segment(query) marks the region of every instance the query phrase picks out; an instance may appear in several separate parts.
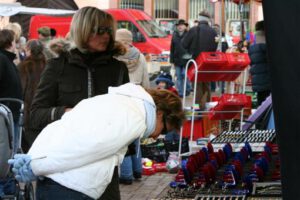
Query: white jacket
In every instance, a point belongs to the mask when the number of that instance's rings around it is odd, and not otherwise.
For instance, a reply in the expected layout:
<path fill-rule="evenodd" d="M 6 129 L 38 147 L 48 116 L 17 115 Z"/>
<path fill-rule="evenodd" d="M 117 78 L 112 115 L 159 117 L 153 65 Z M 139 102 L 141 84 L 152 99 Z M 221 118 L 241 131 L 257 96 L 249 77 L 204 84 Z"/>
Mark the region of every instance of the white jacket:
<path fill-rule="evenodd" d="M 32 157 L 31 166 L 35 175 L 48 177 L 60 184 L 73 190 L 78 191 L 96 199 L 100 197 L 111 180 L 115 166 L 119 164 L 123 159 L 127 149 L 127 146 L 137 138 L 142 137 L 146 129 L 146 121 L 144 105 L 142 99 L 154 104 L 152 97 L 140 86 L 129 83 L 119 87 L 109 88 L 109 94 L 97 96 L 80 102 L 69 112 L 63 115 L 62 119 L 48 125 L 38 136 L 28 153 Z"/>

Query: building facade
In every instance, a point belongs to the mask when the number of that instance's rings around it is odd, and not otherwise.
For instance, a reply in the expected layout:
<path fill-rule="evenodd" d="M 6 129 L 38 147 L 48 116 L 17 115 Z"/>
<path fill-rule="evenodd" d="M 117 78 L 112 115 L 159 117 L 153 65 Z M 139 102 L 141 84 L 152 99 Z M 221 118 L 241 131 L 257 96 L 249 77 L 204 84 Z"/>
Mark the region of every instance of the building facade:
<path fill-rule="evenodd" d="M 240 13 L 240 7 L 236 4 L 232 2 L 234 0 L 223 0 L 72 0 L 69 2 L 80 8 L 86 6 L 95 6 L 101 9 L 116 8 L 130 8 L 143 10 L 155 19 L 166 30 L 171 30 L 178 19 L 185 19 L 192 26 L 194 20 L 198 18 L 198 13 L 203 10 L 208 11 L 212 17 L 212 23 L 220 24 L 225 32 L 233 31 L 236 35 L 240 28 L 240 15 L 244 20 L 246 31 L 253 31 L 256 22 L 263 19 L 261 3 L 252 0 L 249 4 L 244 5 L 242 8 L 242 16 Z M 39 7 L 38 5 L 34 6 L 31 0 L 18 0 L 17 2 L 19 2 L 27 6 Z M 0 24 L 4 24 L 8 23 L 8 19 L 5 17 L 0 17 Z M 11 3 L 16 2 L 15 0 L 0 0 L 1 3 Z M 59 8 L 68 9 L 66 5 L 62 6 L 56 4 L 49 7 L 55 8 L 57 5 Z M 48 0 L 44 0 L 39 4 L 48 2 Z M 26 20 L 23 16 L 22 20 Z M 212 1 L 218 1 L 215 3 Z M 64 4 L 68 4 L 66 1 Z M 41 7 L 47 7 L 46 5 Z M 12 21 L 18 21 L 17 19 Z"/>
<path fill-rule="evenodd" d="M 192 25 L 194 20 L 198 18 L 198 13 L 203 10 L 208 11 L 211 15 L 213 19 L 213 23 L 222 24 L 225 28 L 226 32 L 233 29 L 238 29 L 237 25 L 241 15 L 241 9 L 243 10 L 242 14 L 242 18 L 244 19 L 247 30 L 253 30 L 255 23 L 263 18 L 262 11 L 262 4 L 252 1 L 248 4 L 243 5 L 241 8 L 231 0 L 224 0 L 224 4 L 221 0 L 213 4 L 212 0 L 116 0 L 112 1 L 108 0 L 75 0 L 79 8 L 86 5 L 97 5 L 100 9 L 117 8 L 128 8 L 139 9 L 144 11 L 154 18 L 162 26 L 169 26 L 175 23 L 179 19 L 184 19 L 189 22 L 190 25 Z M 224 5 L 223 8 L 224 11 L 222 13 L 222 5 Z"/>

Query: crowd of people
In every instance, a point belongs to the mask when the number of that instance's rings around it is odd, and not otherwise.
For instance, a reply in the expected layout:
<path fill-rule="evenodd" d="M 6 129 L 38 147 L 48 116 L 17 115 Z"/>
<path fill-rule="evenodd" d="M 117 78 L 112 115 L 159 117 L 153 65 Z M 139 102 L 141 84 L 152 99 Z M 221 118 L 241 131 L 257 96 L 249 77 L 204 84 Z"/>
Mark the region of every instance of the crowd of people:
<path fill-rule="evenodd" d="M 71 23 L 70 32 L 66 38 L 55 38 L 54 31 L 47 27 L 38 28 L 39 39 L 29 40 L 24 46 L 16 48 L 16 43 L 20 44 L 21 29 L 16 30 L 8 27 L 0 31 L 0 57 L 1 61 L 0 70 L 1 91 L 0 97 L 11 97 L 24 100 L 25 108 L 25 117 L 23 150 L 29 153 L 16 155 L 10 162 L 17 179 L 22 182 L 37 180 L 36 195 L 37 199 L 85 199 L 120 199 L 119 182 L 119 166 L 121 166 L 120 181 L 129 181 L 135 178 L 141 178 L 141 156 L 135 156 L 139 151 L 139 139 L 145 137 L 157 138 L 161 133 L 167 130 L 179 129 L 184 117 L 180 98 L 176 95 L 165 90 L 151 90 L 144 55 L 132 45 L 132 33 L 125 29 L 115 30 L 115 21 L 111 15 L 94 7 L 86 7 L 77 11 Z M 13 105 L 8 105 L 17 118 L 19 109 Z M 9 26 L 20 28 L 19 24 L 13 23 Z M 88 105 L 89 109 L 85 107 L 79 105 Z"/>
<path fill-rule="evenodd" d="M 157 89 L 150 89 L 150 85 L 145 57 L 132 43 L 133 39 L 132 33 L 126 29 L 116 29 L 113 17 L 104 11 L 93 7 L 84 7 L 76 12 L 71 23 L 70 31 L 65 38 L 57 38 L 55 29 L 48 27 L 42 27 L 38 29 L 39 39 L 33 39 L 26 42 L 20 26 L 16 23 L 11 23 L 0 32 L 0 97 L 10 97 L 24 100 L 25 110 L 23 149 L 26 154 L 17 155 L 9 161 L 18 180 L 22 182 L 37 181 L 36 195 L 37 199 L 85 199 L 120 199 L 119 183 L 132 184 L 134 179 L 140 179 L 142 174 L 140 139 L 148 137 L 157 138 L 160 134 L 167 133 L 166 138 L 178 138 L 178 131 L 182 123 L 184 116 L 180 97 L 188 96 L 192 91 L 192 84 L 188 80 L 185 95 L 184 90 L 185 69 L 187 61 L 192 58 L 196 58 L 203 51 L 217 51 L 217 39 L 219 32 L 210 25 L 211 20 L 208 12 L 201 12 L 193 27 L 189 28 L 187 23 L 183 20 L 179 20 L 172 38 L 170 60 L 176 71 L 176 80 L 174 84 L 171 75 L 167 72 L 161 73 L 155 81 Z M 210 98 L 210 83 L 199 81 L 196 100 L 202 107 Z M 17 124 L 19 107 L 11 102 L 8 106 L 14 115 L 15 129 L 16 135 L 19 131 Z M 258 42 L 256 47 L 250 47 L 250 56 L 254 55 L 259 50 L 265 52 L 265 47 Z M 265 87 L 263 91 L 257 90 L 262 97 L 269 93 L 269 87 Z M 251 73 L 255 74 L 258 70 L 252 69 Z"/>
<path fill-rule="evenodd" d="M 199 17 L 196 21 L 195 19 L 193 27 L 189 27 L 189 24 L 185 20 L 181 19 L 175 24 L 176 28 L 172 36 L 170 51 L 170 63 L 175 67 L 176 81 L 176 88 L 178 91 L 180 97 L 188 96 L 192 91 L 193 85 L 187 77 L 186 88 L 185 86 L 186 93 L 183 95 L 184 87 L 185 73 L 187 61 L 192 58 L 193 60 L 202 52 L 215 52 L 216 50 L 228 53 L 248 53 L 251 61 L 249 73 L 251 78 L 245 77 L 250 79 L 252 84 L 252 89 L 257 95 L 257 107 L 270 95 L 271 82 L 270 79 L 270 71 L 268 67 L 266 43 L 264 29 L 264 21 L 258 21 L 255 26 L 255 35 L 248 34 L 244 35 L 238 43 L 234 44 L 231 36 L 224 33 L 218 24 L 213 24 L 211 17 L 208 12 L 204 11 L 199 13 Z M 196 102 L 200 107 L 201 109 L 205 109 L 205 103 L 211 100 L 211 91 L 216 92 L 218 90 L 222 93 L 226 92 L 225 82 L 200 82 L 197 83 L 196 98 Z M 241 77 L 236 82 L 237 85 L 241 85 Z M 227 86 L 227 93 L 230 89 Z"/>

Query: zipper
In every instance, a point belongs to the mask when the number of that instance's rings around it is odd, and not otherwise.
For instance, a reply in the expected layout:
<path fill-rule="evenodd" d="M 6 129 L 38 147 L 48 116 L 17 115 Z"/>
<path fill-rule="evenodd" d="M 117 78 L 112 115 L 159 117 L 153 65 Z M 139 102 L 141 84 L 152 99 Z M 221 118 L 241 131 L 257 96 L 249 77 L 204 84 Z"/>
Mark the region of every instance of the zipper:
<path fill-rule="evenodd" d="M 90 68 L 87 68 L 88 76 L 88 98 L 92 97 L 93 90 L 92 81 L 92 77 Z"/>

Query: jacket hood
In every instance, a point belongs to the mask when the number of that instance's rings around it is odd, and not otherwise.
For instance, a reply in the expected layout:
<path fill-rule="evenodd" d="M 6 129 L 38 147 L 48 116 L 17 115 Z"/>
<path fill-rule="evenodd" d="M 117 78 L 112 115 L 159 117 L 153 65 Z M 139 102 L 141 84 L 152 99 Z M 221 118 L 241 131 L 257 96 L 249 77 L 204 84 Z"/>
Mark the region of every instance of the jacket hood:
<path fill-rule="evenodd" d="M 123 85 L 122 85 L 118 87 L 109 87 L 108 92 L 110 94 L 116 94 L 133 97 L 136 98 L 143 100 L 144 100 L 155 106 L 153 99 L 149 93 L 147 93 L 143 87 L 139 85 L 136 85 L 132 83 L 128 83 Z"/>
<path fill-rule="evenodd" d="M 256 35 L 255 33 L 256 37 L 256 44 L 265 43 L 266 43 L 265 32 L 263 31 L 256 31 Z"/>

